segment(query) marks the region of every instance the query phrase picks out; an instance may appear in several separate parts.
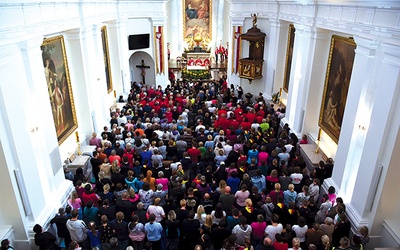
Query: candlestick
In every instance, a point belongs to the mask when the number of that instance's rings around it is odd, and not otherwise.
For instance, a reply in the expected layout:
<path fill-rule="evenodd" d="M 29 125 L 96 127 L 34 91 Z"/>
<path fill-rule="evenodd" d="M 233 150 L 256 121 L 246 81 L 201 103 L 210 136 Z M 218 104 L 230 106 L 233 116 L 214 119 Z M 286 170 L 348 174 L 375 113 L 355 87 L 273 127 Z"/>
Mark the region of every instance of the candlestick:
<path fill-rule="evenodd" d="M 317 142 L 317 146 L 315 152 L 317 155 L 319 152 L 319 145 L 320 141 L 318 140 Z"/>
<path fill-rule="evenodd" d="M 78 131 L 75 132 L 76 138 L 76 142 L 80 143 L 79 142 L 79 136 Z"/>
<path fill-rule="evenodd" d="M 116 90 L 114 90 L 114 98 L 116 98 Z"/>
<path fill-rule="evenodd" d="M 320 127 L 319 130 L 317 140 L 320 141 L 322 132 L 322 130 Z"/>

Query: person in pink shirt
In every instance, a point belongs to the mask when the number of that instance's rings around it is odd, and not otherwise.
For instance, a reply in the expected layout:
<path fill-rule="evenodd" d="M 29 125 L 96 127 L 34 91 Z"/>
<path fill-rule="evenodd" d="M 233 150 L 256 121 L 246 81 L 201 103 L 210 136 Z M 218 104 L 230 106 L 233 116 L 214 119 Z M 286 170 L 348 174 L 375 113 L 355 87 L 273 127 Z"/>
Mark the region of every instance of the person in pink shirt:
<path fill-rule="evenodd" d="M 264 216 L 261 214 L 260 213 L 257 217 L 257 221 L 252 223 L 251 222 L 252 231 L 251 238 L 251 242 L 253 246 L 256 246 L 262 243 L 264 236 L 264 231 L 267 225 L 265 221 Z"/>
<path fill-rule="evenodd" d="M 158 174 L 158 178 L 156 180 L 156 187 L 158 184 L 162 184 L 162 191 L 168 191 L 168 178 L 164 178 L 164 175 L 163 171 L 159 171 Z"/>
<path fill-rule="evenodd" d="M 101 140 L 100 138 L 97 138 L 97 133 L 93 132 L 92 135 L 92 137 L 89 142 L 89 145 L 98 147 L 102 147 Z"/>
<path fill-rule="evenodd" d="M 269 155 L 268 154 L 266 151 L 266 147 L 265 146 L 261 146 L 260 153 L 259 151 L 258 158 L 258 166 L 261 166 L 262 161 L 263 161 L 267 162 L 268 160 Z"/>

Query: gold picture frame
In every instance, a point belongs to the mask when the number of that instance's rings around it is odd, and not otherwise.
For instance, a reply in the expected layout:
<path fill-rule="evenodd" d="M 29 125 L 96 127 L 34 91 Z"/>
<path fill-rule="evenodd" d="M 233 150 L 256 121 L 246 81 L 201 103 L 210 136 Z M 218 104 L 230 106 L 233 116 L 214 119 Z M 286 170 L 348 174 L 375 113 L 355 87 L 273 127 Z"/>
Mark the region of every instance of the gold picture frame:
<path fill-rule="evenodd" d="M 106 78 L 107 88 L 108 93 L 111 93 L 113 89 L 112 77 L 110 64 L 110 60 L 109 49 L 108 40 L 107 27 L 105 26 L 104 25 L 101 29 L 101 38 L 102 42 L 103 54 L 105 69 L 105 74 Z"/>
<path fill-rule="evenodd" d="M 207 40 L 212 38 L 212 0 L 183 0 L 183 38 L 187 41 L 191 40 L 195 37 L 200 37 Z"/>
<path fill-rule="evenodd" d="M 350 81 L 355 55 L 356 44 L 352 38 L 349 38 L 333 35 L 331 41 L 323 94 L 319 119 L 319 125 L 323 131 L 331 137 L 336 144 L 338 141 L 341 129 Z"/>
<path fill-rule="evenodd" d="M 55 126 L 59 145 L 61 145 L 66 139 L 78 126 L 71 84 L 67 58 L 66 53 L 64 39 L 62 35 L 50 38 L 45 38 L 41 46 L 44 69 L 53 116 Z"/>
<path fill-rule="evenodd" d="M 288 93 L 291 70 L 292 63 L 293 51 L 295 35 L 295 28 L 293 24 L 290 24 L 289 26 L 288 33 L 288 37 L 286 54 L 285 69 L 283 85 L 283 90 L 287 93 Z"/>

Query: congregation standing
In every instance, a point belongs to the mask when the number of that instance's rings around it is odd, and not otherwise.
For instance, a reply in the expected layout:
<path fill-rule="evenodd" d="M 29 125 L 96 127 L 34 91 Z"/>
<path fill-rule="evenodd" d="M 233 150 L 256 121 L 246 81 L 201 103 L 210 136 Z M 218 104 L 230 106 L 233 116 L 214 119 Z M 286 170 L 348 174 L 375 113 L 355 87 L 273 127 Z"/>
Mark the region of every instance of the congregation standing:
<path fill-rule="evenodd" d="M 281 129 L 280 121 L 285 115 L 285 108 L 277 109 L 260 95 L 244 94 L 240 87 L 229 86 L 223 77 L 218 81 L 205 82 L 197 81 L 174 81 L 164 89 L 159 86 L 144 86 L 134 82 L 123 108 L 110 111 L 110 124 L 105 126 L 99 137 L 94 132 L 89 144 L 97 147 L 90 161 L 93 176 L 84 175 L 82 169 L 78 169 L 73 179 L 67 169 L 65 175 L 73 181 L 75 188 L 71 195 L 66 210 L 62 209 L 52 222 L 56 223 L 59 237 L 65 240 L 66 247 L 88 249 L 185 249 L 315 249 L 361 249 L 368 241 L 368 229 L 364 229 L 349 241 L 350 223 L 346 215 L 345 205 L 340 197 L 336 197 L 334 188 L 322 196 L 320 187 L 325 179 L 332 175 L 333 161 L 322 162 L 310 174 L 299 151 L 299 145 L 308 143 L 306 135 L 300 142 L 286 123 Z"/>

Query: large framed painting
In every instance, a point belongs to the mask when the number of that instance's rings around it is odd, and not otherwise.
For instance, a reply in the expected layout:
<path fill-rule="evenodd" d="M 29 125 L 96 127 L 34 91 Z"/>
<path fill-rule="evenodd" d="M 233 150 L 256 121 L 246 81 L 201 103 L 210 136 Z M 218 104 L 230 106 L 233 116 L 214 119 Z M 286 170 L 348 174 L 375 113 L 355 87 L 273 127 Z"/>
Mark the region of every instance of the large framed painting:
<path fill-rule="evenodd" d="M 107 87 L 108 93 L 110 93 L 113 89 L 112 79 L 111 75 L 110 58 L 109 53 L 108 38 L 106 25 L 101 28 L 101 37 L 102 41 L 103 55 L 105 68 L 105 72 Z"/>
<path fill-rule="evenodd" d="M 353 39 L 339 36 L 333 35 L 331 41 L 330 49 L 325 80 L 322 102 L 320 112 L 319 125 L 324 132 L 326 132 L 337 144 L 340 134 L 345 108 L 348 90 L 355 56 L 356 45 Z"/>
<path fill-rule="evenodd" d="M 289 25 L 288 34 L 287 48 L 286 55 L 285 68 L 284 75 L 284 79 L 283 88 L 286 93 L 288 93 L 289 87 L 290 76 L 292 63 L 293 51 L 295 35 L 295 28 L 293 24 L 291 24 Z"/>
<path fill-rule="evenodd" d="M 184 36 L 184 40 L 189 41 L 196 37 L 208 40 L 212 38 L 212 0 L 183 0 L 183 26 L 184 30 L 183 32 Z"/>
<path fill-rule="evenodd" d="M 59 145 L 63 143 L 66 139 L 78 126 L 70 78 L 64 40 L 63 36 L 58 36 L 44 39 L 42 46 L 41 45 L 44 69 L 53 116 L 54 123 L 56 130 Z"/>

